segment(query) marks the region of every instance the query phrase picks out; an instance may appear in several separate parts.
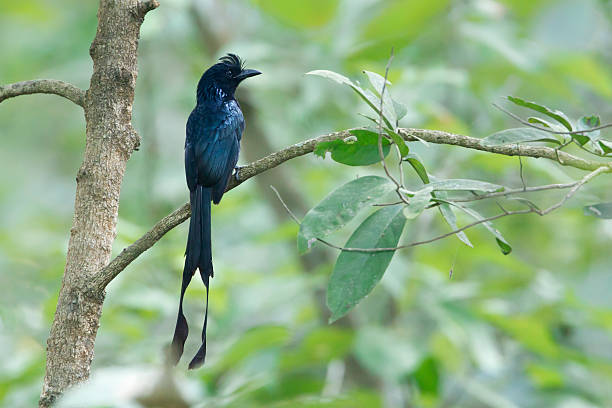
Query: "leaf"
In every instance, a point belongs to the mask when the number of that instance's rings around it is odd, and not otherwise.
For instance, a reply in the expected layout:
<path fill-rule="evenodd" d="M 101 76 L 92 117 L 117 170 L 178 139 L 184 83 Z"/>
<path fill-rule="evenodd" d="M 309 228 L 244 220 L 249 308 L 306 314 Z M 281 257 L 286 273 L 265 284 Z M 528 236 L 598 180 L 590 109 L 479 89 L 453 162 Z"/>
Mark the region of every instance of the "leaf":
<path fill-rule="evenodd" d="M 327 70 L 315 70 L 305 73 L 305 75 L 311 75 L 318 76 L 330 79 L 342 84 L 345 84 L 351 86 L 357 86 L 350 79 L 344 76 L 333 71 Z"/>
<path fill-rule="evenodd" d="M 429 184 L 429 178 L 425 168 L 419 156 L 410 152 L 405 159 L 413 168 L 417 174 L 425 184 Z"/>
<path fill-rule="evenodd" d="M 496 228 L 493 227 L 491 223 L 487 221 L 482 223 L 495 237 L 497 243 L 501 250 L 504 255 L 507 255 L 511 253 L 512 249 L 510 245 Z M 478 220 L 484 219 L 480 214 L 473 210 L 467 207 L 459 206 L 464 211 L 473 217 Z"/>
<path fill-rule="evenodd" d="M 390 81 L 386 80 L 385 90 L 384 94 L 383 111 L 386 117 L 395 125 L 398 119 L 397 117 L 394 103 L 390 95 L 389 87 L 392 83 Z M 383 88 L 383 84 L 385 84 L 385 78 L 379 74 L 371 71 L 363 70 L 363 73 L 366 74 L 370 83 L 376 92 L 375 99 L 380 108 L 380 97 L 382 93 Z M 374 111 L 379 112 L 379 110 L 377 109 Z"/>
<path fill-rule="evenodd" d="M 510 245 L 501 234 L 497 229 L 492 226 L 491 222 L 487 221 L 481 224 L 494 235 L 497 243 L 501 250 L 504 255 L 511 253 L 512 249 Z M 479 221 L 485 219 L 480 214 L 471 208 L 465 207 L 451 201 L 443 200 L 439 200 L 456 207 L 462 210 L 474 218 Z"/>
<path fill-rule="evenodd" d="M 388 92 L 385 92 L 383 107 L 383 120 L 388 128 L 394 129 L 396 121 L 395 112 L 389 98 Z M 367 100 L 366 101 L 375 112 L 380 116 L 380 98 L 369 89 L 362 90 L 364 95 Z"/>
<path fill-rule="evenodd" d="M 406 105 L 400 102 L 398 102 L 392 98 L 392 101 L 397 121 L 398 121 L 405 117 L 408 111 L 408 109 Z"/>
<path fill-rule="evenodd" d="M 306 73 L 305 75 L 311 75 L 318 76 L 330 79 L 336 82 L 350 86 L 378 115 L 380 115 L 379 100 L 371 91 L 362 89 L 359 85 L 355 83 L 348 78 L 335 72 L 327 70 L 314 70 Z M 393 128 L 394 120 L 390 120 L 387 115 L 383 114 L 383 119 L 388 127 Z M 385 110 L 383 106 L 383 113 Z"/>
<path fill-rule="evenodd" d="M 327 305 L 332 313 L 330 323 L 342 317 L 372 290 L 380 280 L 396 251 L 370 253 L 342 251 L 338 258 L 328 284 L 327 295 Z M 403 230 L 406 220 L 402 214 L 402 206 L 387 206 L 373 213 L 358 227 L 346 243 L 346 247 L 361 248 L 383 248 L 396 246 Z"/>
<path fill-rule="evenodd" d="M 379 122 L 378 118 L 375 118 L 365 114 L 359 113 L 357 114 L 361 116 L 362 116 L 371 121 L 378 127 Z"/>
<path fill-rule="evenodd" d="M 600 147 L 602 150 L 604 155 L 609 155 L 607 154 L 612 153 L 612 142 L 605 140 L 599 140 L 598 142 Z"/>
<path fill-rule="evenodd" d="M 379 74 L 371 71 L 363 70 L 362 72 L 367 75 L 369 81 L 379 96 L 381 94 L 383 86 L 385 83 L 385 78 Z M 391 85 L 391 82 L 387 80 L 385 88 L 390 85 Z"/>
<path fill-rule="evenodd" d="M 410 151 L 410 150 L 404 139 L 397 133 L 394 131 L 390 129 L 385 129 L 385 130 L 387 134 L 399 148 L 400 154 L 402 158 L 408 155 Z"/>
<path fill-rule="evenodd" d="M 558 124 L 552 123 L 548 121 L 538 117 L 535 117 L 531 116 L 533 117 L 528 117 L 527 120 L 529 123 L 538 124 L 556 131 L 565 132 L 566 130 L 563 126 Z"/>
<path fill-rule="evenodd" d="M 452 230 L 457 230 L 458 228 L 456 220 L 456 216 L 452 208 L 447 202 L 440 202 L 439 209 L 441 214 Z M 468 246 L 473 248 L 473 245 L 468 238 L 464 231 L 462 231 L 455 234 L 462 242 Z M 434 197 L 446 200 L 447 196 L 445 192 L 437 192 Z"/>
<path fill-rule="evenodd" d="M 595 216 L 599 218 L 606 219 L 612 219 L 612 202 L 608 202 L 606 203 L 602 203 L 590 205 L 584 207 L 584 214 L 587 215 Z"/>
<path fill-rule="evenodd" d="M 321 142 L 315 147 L 314 154 L 324 158 L 327 151 L 331 152 L 331 158 L 337 162 L 347 165 L 354 166 L 360 166 L 369 165 L 381 161 L 378 146 L 378 134 L 368 129 L 353 129 L 348 131 L 355 137 L 351 139 L 347 138 L 324 142 Z M 386 157 L 390 149 L 390 142 L 385 138 L 382 139 L 383 155 Z"/>
<path fill-rule="evenodd" d="M 504 191 L 505 187 L 487 182 L 469 179 L 447 179 L 445 180 L 435 181 L 429 184 L 435 190 L 457 190 L 472 191 L 495 192 Z"/>
<path fill-rule="evenodd" d="M 513 128 L 500 131 L 488 136 L 482 140 L 482 144 L 488 146 L 495 146 L 520 143 L 525 142 L 533 142 L 540 141 L 551 142 L 559 144 L 562 143 L 550 133 L 541 130 L 530 128 Z"/>
<path fill-rule="evenodd" d="M 322 238 L 341 228 L 358 214 L 360 210 L 378 200 L 391 191 L 395 187 L 387 178 L 376 176 L 366 176 L 351 181 L 334 190 L 306 214 L 300 226 L 297 239 L 298 250 L 301 255 L 308 251 L 317 238 Z"/>
<path fill-rule="evenodd" d="M 405 206 L 403 212 L 404 216 L 408 219 L 413 219 L 422 213 L 428 204 L 430 200 L 433 189 L 430 184 L 424 188 L 417 191 L 410 199 L 409 204 Z"/>
<path fill-rule="evenodd" d="M 429 356 L 421 362 L 419 366 L 412 375 L 420 392 L 424 394 L 429 394 L 434 396 L 438 395 L 440 376 L 439 374 L 440 370 L 436 361 L 432 356 Z"/>
<path fill-rule="evenodd" d="M 592 128 L 600 126 L 601 122 L 599 116 L 582 116 L 576 124 L 576 130 L 579 131 L 584 130 L 588 130 Z M 572 138 L 578 143 L 582 146 L 589 141 L 595 141 L 600 135 L 600 129 L 595 131 L 576 134 L 572 134 Z"/>
<path fill-rule="evenodd" d="M 569 131 L 573 131 L 569 118 L 562 112 L 557 110 L 553 110 L 545 106 L 531 101 L 527 101 L 523 99 L 518 97 L 508 96 L 508 100 L 520 106 L 539 112 L 548 116 L 554 119 L 563 125 Z"/>

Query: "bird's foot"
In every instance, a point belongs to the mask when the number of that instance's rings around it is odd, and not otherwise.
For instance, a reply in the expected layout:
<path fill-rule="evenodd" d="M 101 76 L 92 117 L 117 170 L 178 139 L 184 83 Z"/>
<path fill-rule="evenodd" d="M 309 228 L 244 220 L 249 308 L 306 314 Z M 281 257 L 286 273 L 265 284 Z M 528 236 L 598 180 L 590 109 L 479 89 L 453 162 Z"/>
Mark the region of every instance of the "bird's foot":
<path fill-rule="evenodd" d="M 241 182 L 241 180 L 239 176 L 239 174 L 240 170 L 245 166 L 238 166 L 238 165 L 234 167 L 234 177 L 237 182 Z"/>

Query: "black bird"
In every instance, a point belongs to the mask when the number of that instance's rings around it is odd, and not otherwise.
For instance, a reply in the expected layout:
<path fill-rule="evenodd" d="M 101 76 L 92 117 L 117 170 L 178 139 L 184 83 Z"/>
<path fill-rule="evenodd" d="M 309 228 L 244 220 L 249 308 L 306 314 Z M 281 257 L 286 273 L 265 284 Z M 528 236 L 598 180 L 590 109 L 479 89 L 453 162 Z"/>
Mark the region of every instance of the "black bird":
<path fill-rule="evenodd" d="M 204 363 L 206 352 L 206 335 L 208 307 L 209 279 L 213 277 L 213 270 L 211 246 L 211 201 L 218 205 L 222 197 L 238 160 L 241 139 L 245 124 L 243 115 L 239 105 L 234 96 L 236 88 L 245 79 L 262 73 L 258 71 L 244 68 L 242 60 L 236 54 L 227 54 L 217 63 L 204 72 L 198 84 L 196 98 L 198 103 L 189 116 L 186 127 L 185 156 L 185 168 L 187 184 L 190 191 L 191 214 L 177 321 L 171 348 L 171 360 L 175 365 L 180 359 L 188 333 L 188 326 L 182 308 L 184 294 L 197 268 L 207 289 L 205 317 L 202 334 L 202 344 L 189 365 L 189 369 L 197 368 Z"/>

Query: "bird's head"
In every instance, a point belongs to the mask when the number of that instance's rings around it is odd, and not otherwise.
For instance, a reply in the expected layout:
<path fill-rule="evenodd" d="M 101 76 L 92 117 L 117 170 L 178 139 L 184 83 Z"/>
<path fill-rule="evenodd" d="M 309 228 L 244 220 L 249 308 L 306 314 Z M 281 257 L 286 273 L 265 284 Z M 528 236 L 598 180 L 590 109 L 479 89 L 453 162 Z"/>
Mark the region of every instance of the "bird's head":
<path fill-rule="evenodd" d="M 237 87 L 244 79 L 261 74 L 258 70 L 246 69 L 242 60 L 235 54 L 229 53 L 221 58 L 220 62 L 210 67 L 202 76 L 198 85 L 198 97 L 203 96 L 211 91 L 221 90 L 227 97 L 233 97 L 235 91 Z"/>

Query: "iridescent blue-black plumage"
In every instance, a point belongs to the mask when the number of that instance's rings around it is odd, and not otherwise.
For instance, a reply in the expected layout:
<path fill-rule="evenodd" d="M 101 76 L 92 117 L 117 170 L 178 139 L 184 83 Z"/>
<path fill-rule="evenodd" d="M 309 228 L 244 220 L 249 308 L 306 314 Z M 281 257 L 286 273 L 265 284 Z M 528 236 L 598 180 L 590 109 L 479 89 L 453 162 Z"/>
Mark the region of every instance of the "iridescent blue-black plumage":
<path fill-rule="evenodd" d="M 243 114 L 233 94 L 242 80 L 261 73 L 245 68 L 239 56 L 228 54 L 203 74 L 198 84 L 196 97 L 198 102 L 188 118 L 186 129 L 185 154 L 185 168 L 187 184 L 190 191 L 191 215 L 177 322 L 171 348 L 173 363 L 177 363 L 182 355 L 184 344 L 188 334 L 188 328 L 182 306 L 185 291 L 197 268 L 207 289 L 206 311 L 202 336 L 202 345 L 188 367 L 195 368 L 204 363 L 206 351 L 206 330 L 207 324 L 209 280 L 213 275 L 210 229 L 211 201 L 217 204 L 221 199 L 238 160 L 241 139 L 245 124 Z"/>

